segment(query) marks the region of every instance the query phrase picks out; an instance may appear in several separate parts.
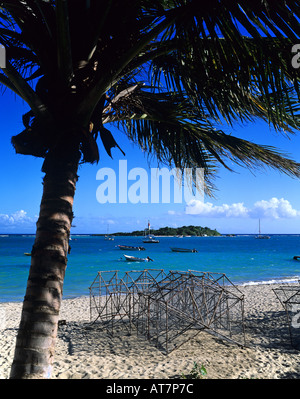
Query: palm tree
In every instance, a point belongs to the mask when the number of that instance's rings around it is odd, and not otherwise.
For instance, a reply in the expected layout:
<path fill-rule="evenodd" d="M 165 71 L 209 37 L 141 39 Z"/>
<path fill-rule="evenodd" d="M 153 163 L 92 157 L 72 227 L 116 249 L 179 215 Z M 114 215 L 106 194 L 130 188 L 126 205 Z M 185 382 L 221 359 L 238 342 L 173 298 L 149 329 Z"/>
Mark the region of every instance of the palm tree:
<path fill-rule="evenodd" d="M 204 167 L 205 189 L 209 195 L 214 191 L 213 181 L 219 163 L 228 168 L 226 159 L 248 167 L 269 166 L 295 177 L 300 177 L 300 165 L 275 149 L 257 144 L 225 134 L 221 129 L 221 120 L 231 125 L 236 121 L 248 122 L 260 118 L 286 134 L 293 133 L 299 125 L 298 118 L 299 83 L 297 71 L 292 65 L 292 47 L 299 38 L 300 1 L 242 0 L 211 0 L 202 4 L 197 0 L 76 0 L 0 0 L 0 41 L 6 48 L 6 65 L 0 74 L 0 82 L 27 102 L 31 110 L 23 116 L 24 130 L 11 139 L 17 153 L 44 158 L 42 169 L 44 173 L 43 192 L 35 240 L 32 250 L 31 264 L 10 378 L 50 378 L 69 246 L 69 238 L 73 215 L 72 209 L 79 163 L 99 161 L 98 135 L 110 156 L 112 148 L 118 146 L 107 126 L 113 124 L 125 131 L 129 138 L 160 161 L 179 168 Z"/>

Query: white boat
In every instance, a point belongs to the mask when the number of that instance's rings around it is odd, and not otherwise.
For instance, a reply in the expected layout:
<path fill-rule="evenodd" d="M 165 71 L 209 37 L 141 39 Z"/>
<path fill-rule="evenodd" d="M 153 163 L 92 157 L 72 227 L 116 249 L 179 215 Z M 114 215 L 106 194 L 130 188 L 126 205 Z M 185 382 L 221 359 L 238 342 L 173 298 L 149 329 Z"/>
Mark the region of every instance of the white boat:
<path fill-rule="evenodd" d="M 105 240 L 114 240 L 114 236 L 110 235 L 109 232 L 109 225 L 107 225 L 107 234 L 105 236 Z"/>
<path fill-rule="evenodd" d="M 170 249 L 174 252 L 193 252 L 191 253 L 199 252 L 195 249 L 181 248 L 175 247 L 170 247 Z"/>
<path fill-rule="evenodd" d="M 124 253 L 124 256 L 126 260 L 126 261 L 133 262 L 145 262 L 154 261 L 148 256 L 145 258 L 141 258 L 133 256 L 125 255 Z"/>
<path fill-rule="evenodd" d="M 148 234 L 147 238 L 145 235 L 145 238 L 143 240 L 144 243 L 159 243 L 159 240 L 150 235 L 150 223 L 148 220 Z"/>
<path fill-rule="evenodd" d="M 145 243 L 158 243 L 161 242 L 157 239 L 153 238 L 153 236 L 148 236 L 142 241 Z"/>
<path fill-rule="evenodd" d="M 262 235 L 261 233 L 260 222 L 260 218 L 259 220 L 259 232 L 258 236 L 254 237 L 257 239 L 270 239 L 270 236 L 266 235 Z"/>

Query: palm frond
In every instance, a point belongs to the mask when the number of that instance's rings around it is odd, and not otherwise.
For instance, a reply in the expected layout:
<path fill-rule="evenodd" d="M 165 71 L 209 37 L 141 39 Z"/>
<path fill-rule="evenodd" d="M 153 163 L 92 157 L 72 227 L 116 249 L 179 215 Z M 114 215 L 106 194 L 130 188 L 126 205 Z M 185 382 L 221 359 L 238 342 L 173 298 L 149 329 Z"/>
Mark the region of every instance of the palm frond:
<path fill-rule="evenodd" d="M 52 66 L 48 59 L 56 60 L 55 46 L 52 33 L 56 25 L 52 22 L 55 21 L 55 11 L 51 2 L 45 1 L 25 0 L 21 1 L 7 0 L 2 0 L 1 5 L 5 10 L 10 22 L 5 22 L 5 27 L 10 29 L 16 32 L 20 32 L 21 37 L 20 40 L 24 46 L 31 49 L 31 51 L 37 55 L 39 60 L 39 64 L 43 67 L 45 71 L 50 70 Z M 51 20 L 51 28 L 49 26 Z"/>
<path fill-rule="evenodd" d="M 250 168 L 269 167 L 277 169 L 293 177 L 300 177 L 300 165 L 292 160 L 288 156 L 269 146 L 258 145 L 245 140 L 234 137 L 225 133 L 212 123 L 210 115 L 199 112 L 190 101 L 179 94 L 161 93 L 153 93 L 149 91 L 143 91 L 148 87 L 132 86 L 130 91 L 122 90 L 123 95 L 117 95 L 114 100 L 105 110 L 103 122 L 117 122 L 118 126 L 123 128 L 129 138 L 137 144 L 144 151 L 157 157 L 158 161 L 181 169 L 188 168 L 203 168 L 207 194 L 211 194 L 214 187 L 212 181 L 218 163 L 231 170 L 226 160 L 233 161 L 237 164 Z M 257 115 L 266 116 L 266 111 L 257 105 Z M 256 101 L 259 106 L 259 100 L 251 99 Z M 300 126 L 300 117 L 297 124 Z"/>
<path fill-rule="evenodd" d="M 0 84 L 1 84 L 8 88 L 21 97 L 22 97 L 20 93 L 13 83 L 3 74 L 1 72 L 0 77 Z"/>
<path fill-rule="evenodd" d="M 236 55 L 230 51 L 230 47 L 225 40 L 219 40 L 217 45 L 213 40 L 205 41 L 201 39 L 196 40 L 197 45 L 185 49 L 181 48 L 168 54 L 157 57 L 152 61 L 152 84 L 155 85 L 164 78 L 168 91 L 184 91 L 200 109 L 206 109 L 216 120 L 221 117 L 225 119 L 230 123 L 238 119 L 244 119 L 253 113 L 253 104 L 250 97 L 260 95 L 264 98 L 265 108 L 269 110 L 269 121 L 277 129 L 282 124 L 285 113 L 283 106 L 283 99 L 289 97 L 291 87 L 295 86 L 295 91 L 300 89 L 295 70 L 291 65 L 290 58 L 291 47 L 289 41 L 264 38 L 260 43 L 244 37 L 241 41 L 247 50 Z M 275 106 L 277 114 L 273 112 Z"/>
<path fill-rule="evenodd" d="M 41 100 L 37 94 L 22 77 L 16 69 L 11 65 L 9 61 L 6 61 L 6 67 L 2 68 L 6 75 L 9 80 L 8 85 L 11 89 L 11 84 L 16 88 L 18 93 L 30 106 L 33 111 L 34 111 L 35 115 L 41 119 L 49 119 L 50 117 L 46 106 Z M 2 80 L 2 83 L 5 84 L 5 80 Z"/>
<path fill-rule="evenodd" d="M 56 15 L 57 37 L 56 41 L 57 45 L 57 49 L 58 69 L 62 85 L 66 86 L 67 89 L 71 82 L 74 75 L 73 71 L 72 52 L 71 39 L 70 35 L 69 22 L 68 6 L 66 0 L 56 0 Z"/>

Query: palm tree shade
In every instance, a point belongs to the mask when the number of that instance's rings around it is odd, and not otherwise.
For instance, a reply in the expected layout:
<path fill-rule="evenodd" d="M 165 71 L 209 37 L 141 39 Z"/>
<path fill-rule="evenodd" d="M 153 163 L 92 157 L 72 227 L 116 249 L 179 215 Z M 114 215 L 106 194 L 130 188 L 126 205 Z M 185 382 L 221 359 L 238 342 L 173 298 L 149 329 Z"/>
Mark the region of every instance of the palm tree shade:
<path fill-rule="evenodd" d="M 267 122 L 277 131 L 289 135 L 294 134 L 299 126 L 299 71 L 292 63 L 292 48 L 299 39 L 300 1 L 284 0 L 273 1 L 269 0 L 211 0 L 207 3 L 196 0 L 0 0 L 0 43 L 6 47 L 6 64 L 0 73 L 0 83 L 14 92 L 28 103 L 30 110 L 23 117 L 24 130 L 11 139 L 17 153 L 43 158 L 44 185 L 35 241 L 32 251 L 31 265 L 10 378 L 45 378 L 51 376 L 58 320 L 69 247 L 69 238 L 73 215 L 73 201 L 76 187 L 78 165 L 85 162 L 94 163 L 100 160 L 98 140 L 101 139 L 109 156 L 112 148 L 118 146 L 109 129 L 112 124 L 124 131 L 130 139 L 160 162 L 180 168 L 204 168 L 205 192 L 212 195 L 214 188 L 213 179 L 220 164 L 230 169 L 228 161 L 252 168 L 265 166 L 274 168 L 293 177 L 300 177 L 300 164 L 274 148 L 260 145 L 224 133 L 221 128 L 221 120 L 232 126 L 235 121 L 252 122 L 259 118 Z"/>

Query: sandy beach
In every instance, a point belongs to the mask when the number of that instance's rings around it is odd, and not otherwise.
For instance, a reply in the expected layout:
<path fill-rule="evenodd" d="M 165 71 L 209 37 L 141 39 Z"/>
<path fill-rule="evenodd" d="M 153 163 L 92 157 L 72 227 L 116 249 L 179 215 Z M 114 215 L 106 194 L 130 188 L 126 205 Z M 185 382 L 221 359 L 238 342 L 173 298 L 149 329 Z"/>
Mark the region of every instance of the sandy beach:
<path fill-rule="evenodd" d="M 59 327 L 52 379 L 125 379 L 129 378 L 140 379 L 166 379 L 181 378 L 182 374 L 189 375 L 195 362 L 199 365 L 204 365 L 207 371 L 206 379 L 287 379 L 300 377 L 300 351 L 291 346 L 285 313 L 273 291 L 274 285 L 252 285 L 238 288 L 245 294 L 245 326 L 247 347 L 241 347 L 222 340 L 202 331 L 197 336 L 168 355 L 164 354 L 152 345 L 142 336 L 135 333 L 129 334 L 124 330 L 112 337 L 97 328 L 96 324 L 92 326 L 89 319 L 89 296 L 63 300 L 60 319 L 66 320 L 66 324 Z M 21 310 L 21 303 L 0 303 L 2 322 L 0 333 L 0 378 L 8 378 L 13 357 L 15 341 Z"/>

